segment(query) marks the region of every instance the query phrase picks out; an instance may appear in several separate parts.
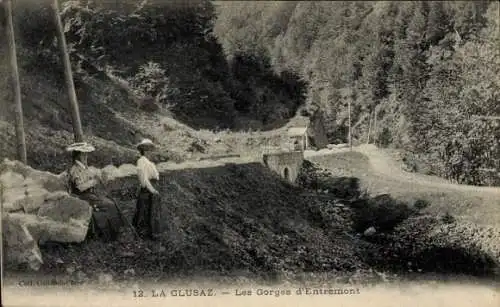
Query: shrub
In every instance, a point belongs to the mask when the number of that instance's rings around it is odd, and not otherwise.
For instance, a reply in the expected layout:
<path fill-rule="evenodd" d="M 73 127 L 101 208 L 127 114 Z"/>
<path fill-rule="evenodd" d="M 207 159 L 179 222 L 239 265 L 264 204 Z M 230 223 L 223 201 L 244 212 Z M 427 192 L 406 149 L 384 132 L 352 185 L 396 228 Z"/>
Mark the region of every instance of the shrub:
<path fill-rule="evenodd" d="M 172 86 L 170 79 L 167 75 L 165 70 L 157 63 L 151 61 L 140 66 L 138 72 L 131 78 L 128 79 L 134 93 L 139 97 L 149 97 L 165 105 L 169 105 L 169 97 L 176 91 Z"/>
<path fill-rule="evenodd" d="M 310 161 L 305 160 L 297 178 L 297 183 L 302 187 L 307 189 L 327 191 L 327 192 L 339 198 L 348 199 L 355 199 L 360 197 L 360 184 L 358 178 L 348 177 L 332 177 L 331 173 L 318 167 Z"/>
<path fill-rule="evenodd" d="M 426 200 L 419 199 L 415 201 L 414 206 L 417 209 L 421 210 L 428 207 L 431 204 Z"/>
<path fill-rule="evenodd" d="M 351 203 L 354 213 L 353 217 L 354 223 L 353 227 L 358 232 L 362 232 L 368 228 L 373 226 L 378 232 L 390 232 L 401 223 L 417 212 L 417 211 L 411 208 L 405 203 L 397 201 L 387 194 L 383 194 L 372 198 L 359 199 Z"/>

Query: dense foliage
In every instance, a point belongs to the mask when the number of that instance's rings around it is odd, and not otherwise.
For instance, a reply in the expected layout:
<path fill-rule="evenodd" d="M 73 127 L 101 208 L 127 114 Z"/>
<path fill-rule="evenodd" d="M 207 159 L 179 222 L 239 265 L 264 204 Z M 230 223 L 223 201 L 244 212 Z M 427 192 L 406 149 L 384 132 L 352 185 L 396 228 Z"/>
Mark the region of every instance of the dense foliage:
<path fill-rule="evenodd" d="M 352 102 L 353 136 L 358 143 L 368 140 L 368 130 L 377 144 L 386 146 L 393 145 L 404 149 L 410 154 L 409 158 L 432 166 L 425 171 L 470 184 L 495 184 L 493 174 L 500 169 L 500 121 L 478 119 L 473 115 L 500 116 L 500 62 L 498 26 L 499 14 L 499 3 L 486 1 L 454 2 L 317 2 L 221 2 L 215 31 L 229 57 L 242 52 L 269 58 L 275 71 L 290 70 L 297 73 L 309 82 L 309 103 L 320 105 L 325 111 L 331 140 L 346 140 L 345 133 L 348 118 L 347 103 Z"/>
<path fill-rule="evenodd" d="M 497 173 L 500 167 L 500 121 L 475 117 L 475 115 L 496 116 L 500 115 L 500 62 L 498 26 L 498 3 L 485 1 L 455 2 L 295 2 L 287 1 L 223 2 L 204 0 L 180 1 L 132 1 L 108 2 L 85 0 L 62 1 L 61 11 L 75 69 L 77 88 L 89 77 L 97 79 L 96 69 L 110 71 L 127 85 L 137 97 L 169 109 L 179 119 L 195 127 L 246 129 L 271 129 L 283 124 L 296 113 L 298 107 L 306 101 L 308 105 L 321 108 L 330 142 L 346 142 L 349 102 L 351 107 L 354 142 L 372 141 L 381 146 L 395 146 L 406 150 L 409 169 L 440 175 L 462 183 L 500 185 Z M 44 75 L 59 87 L 63 85 L 62 63 L 57 47 L 53 12 L 49 0 L 37 1 L 19 0 L 14 7 L 22 70 Z"/>
<path fill-rule="evenodd" d="M 291 73 L 275 74 L 266 63 L 258 57 L 241 55 L 230 62 L 226 60 L 221 46 L 213 34 L 216 13 L 212 2 L 208 0 L 177 1 L 124 1 L 114 2 L 83 0 L 61 1 L 61 12 L 66 37 L 75 69 L 76 78 L 85 77 L 97 78 L 99 72 L 106 71 L 111 73 L 129 87 L 139 102 L 151 101 L 168 109 L 180 119 L 195 127 L 245 129 L 249 128 L 270 129 L 292 117 L 304 99 L 304 83 Z M 20 1 L 15 9 L 20 41 L 27 59 L 26 68 L 39 73 L 49 73 L 60 77 L 58 81 L 63 81 L 61 57 L 57 44 L 53 10 L 50 6 L 52 1 L 44 0 L 35 5 L 30 1 Z"/>

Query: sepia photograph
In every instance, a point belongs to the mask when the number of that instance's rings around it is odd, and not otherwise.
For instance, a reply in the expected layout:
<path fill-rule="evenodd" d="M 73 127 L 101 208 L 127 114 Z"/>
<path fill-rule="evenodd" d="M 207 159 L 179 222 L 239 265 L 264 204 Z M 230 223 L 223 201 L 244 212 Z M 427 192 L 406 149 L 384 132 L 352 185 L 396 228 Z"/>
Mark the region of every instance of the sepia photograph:
<path fill-rule="evenodd" d="M 201 0 L 0 0 L 0 128 L 1 306 L 291 306 L 500 306 L 500 4 L 496 1 L 230 1 Z"/>

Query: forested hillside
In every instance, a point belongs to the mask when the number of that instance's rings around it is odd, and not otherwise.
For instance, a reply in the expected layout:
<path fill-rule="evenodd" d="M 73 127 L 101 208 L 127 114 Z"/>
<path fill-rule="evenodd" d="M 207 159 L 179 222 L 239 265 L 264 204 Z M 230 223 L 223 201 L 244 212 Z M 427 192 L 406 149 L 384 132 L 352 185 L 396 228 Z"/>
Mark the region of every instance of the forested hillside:
<path fill-rule="evenodd" d="M 309 105 L 319 105 L 325 112 L 330 141 L 347 141 L 348 100 L 352 103 L 353 136 L 356 142 L 366 142 L 371 131 L 371 140 L 382 146 L 393 146 L 404 149 L 408 154 L 407 160 L 414 160 L 413 170 L 426 172 L 452 178 L 462 183 L 477 184 L 494 184 L 495 170 L 500 170 L 500 121 L 478 119 L 473 115 L 500 115 L 500 67 L 499 6 L 497 2 L 478 1 L 460 2 L 451 1 L 431 2 L 281 2 L 223 2 L 219 5 L 215 32 L 229 58 L 255 57 L 270 62 L 275 72 L 292 71 L 309 83 L 308 100 Z"/>
<path fill-rule="evenodd" d="M 220 44 L 213 34 L 213 27 L 217 16 L 212 2 L 207 0 L 177 1 L 118 1 L 62 0 L 60 9 L 71 60 L 84 134 L 100 148 L 90 163 L 99 165 L 127 163 L 134 160 L 134 152 L 131 146 L 141 137 L 150 137 L 163 144 L 162 151 L 175 152 L 177 157 L 188 155 L 191 149 L 204 152 L 209 140 L 193 135 L 201 128 L 212 139 L 212 132 L 227 128 L 233 131 L 268 130 L 284 125 L 305 101 L 305 83 L 291 73 L 274 73 L 268 65 L 256 66 L 261 60 L 248 57 L 227 61 Z M 55 18 L 51 0 L 18 0 L 13 2 L 13 10 L 18 62 L 24 112 L 29 164 L 34 167 L 59 171 L 64 166 L 54 162 L 65 157 L 63 149 L 72 139 L 72 128 L 61 51 L 58 45 Z M 14 118 L 11 106 L 14 100 L 5 34 L 5 20 L 0 20 L 0 107 L 5 111 L 0 114 L 0 158 L 15 156 Z M 180 128 L 184 123 L 189 127 Z"/>
<path fill-rule="evenodd" d="M 153 101 L 171 110 L 178 118 L 195 127 L 212 128 L 248 128 L 236 126 L 244 119 L 257 122 L 257 128 L 272 128 L 275 122 L 292 117 L 302 101 L 301 84 L 294 76 L 285 73 L 277 75 L 264 66 L 256 67 L 251 59 L 242 59 L 227 63 L 220 45 L 212 33 L 216 15 L 212 2 L 203 0 L 179 1 L 125 1 L 115 2 L 78 0 L 62 2 L 62 13 L 67 37 L 74 61 L 80 64 L 80 72 L 89 74 L 95 67 L 103 69 L 107 67 L 129 84 L 136 94 L 145 101 Z M 24 8 L 18 7 L 17 14 L 23 46 L 34 50 L 30 56 L 36 56 L 38 68 L 42 63 L 56 68 L 58 51 L 54 47 L 55 29 L 49 1 L 40 1 L 36 8 L 31 1 L 25 1 Z"/>
<path fill-rule="evenodd" d="M 379 145 L 403 148 L 407 153 L 407 162 L 413 170 L 448 177 L 462 183 L 477 184 L 495 184 L 495 173 L 500 167 L 500 121 L 477 119 L 474 115 L 500 115 L 499 8 L 498 3 L 489 1 L 444 2 L 313 2 L 269 1 L 239 2 L 200 0 L 180 1 L 118 1 L 61 0 L 62 17 L 72 60 L 76 87 L 85 133 L 125 146 L 132 144 L 140 133 L 161 126 L 155 115 L 166 114 L 196 129 L 269 130 L 286 124 L 305 103 L 312 110 L 321 109 L 331 142 L 345 142 L 347 137 L 348 101 L 352 104 L 353 137 L 356 143 L 375 142 Z M 60 51 L 57 45 L 54 17 L 49 1 L 17 0 L 14 7 L 16 37 L 29 149 L 37 159 L 48 150 L 53 158 L 71 138 L 71 120 L 65 107 L 67 99 Z M 3 26 L 0 37 L 0 105 L 6 111 L 0 120 L 12 119 L 6 107 L 14 100 L 7 81 L 10 77 Z M 58 149 L 43 149 L 45 136 L 64 133 L 66 141 L 57 143 Z M 13 126 L 9 135 L 0 134 L 3 154 L 13 147 Z M 135 116 L 150 118 L 149 122 L 134 121 Z"/>

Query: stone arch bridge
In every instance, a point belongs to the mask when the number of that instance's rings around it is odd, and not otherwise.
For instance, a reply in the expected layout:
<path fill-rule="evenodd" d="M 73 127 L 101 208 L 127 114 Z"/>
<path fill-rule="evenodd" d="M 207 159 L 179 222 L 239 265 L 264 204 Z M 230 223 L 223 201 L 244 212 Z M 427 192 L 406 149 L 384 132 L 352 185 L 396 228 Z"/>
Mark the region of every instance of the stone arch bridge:
<path fill-rule="evenodd" d="M 283 152 L 267 153 L 263 154 L 263 163 L 270 169 L 275 172 L 283 178 L 291 183 L 295 182 L 299 174 L 300 169 L 303 163 L 304 157 L 304 151 L 290 151 L 288 152 Z"/>

